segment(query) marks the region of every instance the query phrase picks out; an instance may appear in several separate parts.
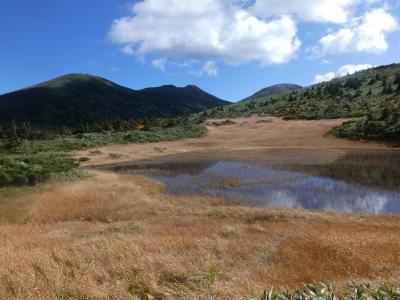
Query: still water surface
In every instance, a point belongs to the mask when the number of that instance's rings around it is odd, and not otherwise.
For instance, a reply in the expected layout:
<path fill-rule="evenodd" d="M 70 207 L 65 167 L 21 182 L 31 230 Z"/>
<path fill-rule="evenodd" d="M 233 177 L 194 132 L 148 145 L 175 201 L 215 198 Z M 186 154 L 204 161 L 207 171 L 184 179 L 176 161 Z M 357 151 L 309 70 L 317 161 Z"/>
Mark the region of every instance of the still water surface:
<path fill-rule="evenodd" d="M 168 193 L 178 195 L 204 195 L 222 197 L 232 204 L 300 209 L 310 209 L 365 214 L 400 214 L 400 153 L 385 154 L 379 153 L 372 153 L 362 154 L 358 153 L 345 156 L 333 163 L 320 165 L 297 165 L 281 167 L 272 167 L 262 163 L 227 160 L 209 160 L 174 162 L 155 164 L 149 164 L 142 166 L 131 166 L 128 171 L 154 178 L 164 183 Z"/>

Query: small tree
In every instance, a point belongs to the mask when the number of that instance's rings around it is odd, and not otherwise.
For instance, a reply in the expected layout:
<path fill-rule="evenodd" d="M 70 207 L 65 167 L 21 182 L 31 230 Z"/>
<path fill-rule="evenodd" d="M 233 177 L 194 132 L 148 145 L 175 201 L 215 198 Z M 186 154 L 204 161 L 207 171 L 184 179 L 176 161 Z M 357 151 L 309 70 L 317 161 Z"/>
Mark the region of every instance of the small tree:
<path fill-rule="evenodd" d="M 397 84 L 396 93 L 399 94 L 400 92 L 400 73 L 397 73 L 395 79 L 394 83 Z"/>
<path fill-rule="evenodd" d="M 372 85 L 375 84 L 376 81 L 375 78 L 371 78 L 371 79 L 368 84 L 368 85 Z"/>
<path fill-rule="evenodd" d="M 400 73 L 397 73 L 395 79 L 394 83 L 398 85 L 400 85 Z"/>
<path fill-rule="evenodd" d="M 348 78 L 345 84 L 345 87 L 356 90 L 357 89 L 358 89 L 362 86 L 362 82 L 356 77 L 351 77 L 353 78 Z"/>
<path fill-rule="evenodd" d="M 389 94 L 393 93 L 393 89 L 391 85 L 392 84 L 387 84 L 383 87 L 382 94 Z"/>
<path fill-rule="evenodd" d="M 6 136 L 5 132 L 2 126 L 1 125 L 0 123 L 0 139 L 4 139 Z"/>

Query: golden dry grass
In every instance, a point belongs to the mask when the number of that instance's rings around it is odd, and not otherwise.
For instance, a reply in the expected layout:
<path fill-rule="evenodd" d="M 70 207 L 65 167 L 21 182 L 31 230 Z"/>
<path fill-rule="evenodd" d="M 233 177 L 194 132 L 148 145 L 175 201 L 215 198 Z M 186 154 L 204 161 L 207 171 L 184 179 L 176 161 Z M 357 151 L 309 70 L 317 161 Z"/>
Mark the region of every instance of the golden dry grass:
<path fill-rule="evenodd" d="M 383 282 L 396 283 L 400 274 L 400 219 L 396 217 L 367 217 L 300 211 L 247 208 L 225 205 L 218 199 L 195 197 L 168 197 L 159 183 L 135 176 L 99 173 L 93 178 L 53 186 L 46 191 L 17 199 L 28 208 L 22 212 L 18 222 L 3 222 L 0 226 L 0 299 L 248 299 L 259 294 L 266 288 L 280 289 L 301 287 L 305 282 L 331 282 L 340 289 L 351 279 L 361 282 Z"/>
<path fill-rule="evenodd" d="M 243 183 L 241 179 L 241 178 L 233 176 L 226 176 L 218 181 L 217 184 L 220 188 L 227 189 L 236 187 L 240 187 Z"/>

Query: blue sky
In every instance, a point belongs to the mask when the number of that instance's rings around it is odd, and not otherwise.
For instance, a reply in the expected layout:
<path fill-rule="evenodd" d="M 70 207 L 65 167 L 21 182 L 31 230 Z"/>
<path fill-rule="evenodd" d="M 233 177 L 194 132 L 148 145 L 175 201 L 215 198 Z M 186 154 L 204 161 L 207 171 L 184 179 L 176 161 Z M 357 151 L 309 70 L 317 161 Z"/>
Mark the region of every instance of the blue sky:
<path fill-rule="evenodd" d="M 101 76 L 134 89 L 169 84 L 180 86 L 194 84 L 221 98 L 233 101 L 239 100 L 266 86 L 277 83 L 286 82 L 308 85 L 317 80 L 323 80 L 372 65 L 388 64 L 400 61 L 399 1 L 361 0 L 310 0 L 306 1 L 282 0 L 146 0 L 142 1 L 108 0 L 5 0 L 0 2 L 0 93 L 9 92 L 68 73 L 87 73 Z"/>

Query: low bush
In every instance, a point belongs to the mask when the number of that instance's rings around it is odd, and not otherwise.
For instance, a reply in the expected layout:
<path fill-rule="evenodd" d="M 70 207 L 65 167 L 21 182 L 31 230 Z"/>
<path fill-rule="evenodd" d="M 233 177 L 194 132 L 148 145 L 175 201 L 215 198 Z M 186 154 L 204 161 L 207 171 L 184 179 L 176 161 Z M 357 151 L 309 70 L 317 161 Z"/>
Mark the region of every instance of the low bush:
<path fill-rule="evenodd" d="M 35 155 L 23 157 L 16 157 L 12 158 L 8 157 L 4 158 L 0 158 L 0 187 L 11 186 L 35 185 L 50 179 L 54 175 L 69 172 L 78 167 L 78 164 L 73 159 L 52 154 L 38 154 L 40 155 Z"/>
<path fill-rule="evenodd" d="M 399 110 L 400 108 L 398 98 L 396 101 L 388 102 L 382 107 L 374 113 L 364 117 L 344 123 L 340 126 L 332 129 L 332 131 L 335 136 L 353 139 L 378 140 L 383 141 L 400 142 L 400 117 Z"/>
<path fill-rule="evenodd" d="M 220 122 L 212 122 L 211 125 L 214 126 L 218 127 L 220 126 L 224 126 L 233 125 L 237 123 L 229 119 L 228 119 Z"/>

